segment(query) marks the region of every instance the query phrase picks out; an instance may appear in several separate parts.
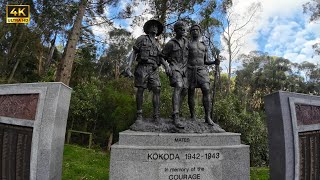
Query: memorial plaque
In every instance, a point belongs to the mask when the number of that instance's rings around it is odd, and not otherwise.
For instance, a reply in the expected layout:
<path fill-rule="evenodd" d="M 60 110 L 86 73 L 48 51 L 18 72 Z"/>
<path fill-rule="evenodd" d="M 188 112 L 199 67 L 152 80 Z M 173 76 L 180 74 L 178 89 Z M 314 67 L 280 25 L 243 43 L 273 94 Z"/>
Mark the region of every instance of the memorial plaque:
<path fill-rule="evenodd" d="M 32 132 L 32 128 L 28 127 L 23 127 L 10 125 L 0 124 L 0 161 L 1 159 L 0 166 L 0 176 L 2 180 L 8 179 L 25 180 L 29 179 L 30 171 L 30 160 L 31 148 Z"/>
<path fill-rule="evenodd" d="M 37 110 L 37 106 L 39 95 L 37 94 L 11 94 L 9 95 L 0 95 L 0 116 L 15 118 L 33 120 L 35 120 L 36 110 Z"/>
<path fill-rule="evenodd" d="M 296 115 L 298 127 L 300 125 L 307 125 L 316 124 L 320 124 L 320 106 L 314 106 L 302 104 L 295 104 Z"/>
<path fill-rule="evenodd" d="M 320 131 L 315 131 L 311 132 L 305 132 L 299 133 L 300 163 L 300 180 L 306 180 L 313 179 L 315 180 L 320 178 Z"/>

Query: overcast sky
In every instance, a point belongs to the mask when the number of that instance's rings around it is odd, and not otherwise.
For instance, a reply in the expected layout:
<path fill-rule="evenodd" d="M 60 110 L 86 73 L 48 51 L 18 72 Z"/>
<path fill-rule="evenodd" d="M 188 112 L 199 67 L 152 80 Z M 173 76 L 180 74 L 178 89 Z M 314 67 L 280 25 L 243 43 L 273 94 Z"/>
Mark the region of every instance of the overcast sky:
<path fill-rule="evenodd" d="M 261 0 L 262 4 L 262 11 L 259 19 L 256 24 L 256 28 L 252 36 L 247 36 L 246 40 L 249 46 L 244 49 L 245 53 L 251 50 L 260 50 L 268 53 L 271 55 L 283 57 L 298 63 L 305 61 L 309 61 L 315 63 L 320 63 L 319 56 L 314 56 L 314 52 L 312 46 L 316 42 L 320 42 L 320 22 L 316 23 L 309 23 L 309 16 L 303 13 L 303 9 L 302 5 L 309 0 L 269 0 L 265 1 Z M 243 9 L 242 4 L 238 4 L 238 9 Z M 257 0 L 245 0 L 249 2 L 253 2 Z"/>
<path fill-rule="evenodd" d="M 251 34 L 244 37 L 243 40 L 246 46 L 242 48 L 241 53 L 247 53 L 251 51 L 258 50 L 265 52 L 272 56 L 277 56 L 286 58 L 293 62 L 302 63 L 300 62 L 307 61 L 315 63 L 320 63 L 320 57 L 315 55 L 312 46 L 316 42 L 320 42 L 320 22 L 314 23 L 309 23 L 309 16 L 303 13 L 303 9 L 302 5 L 309 0 L 260 0 L 262 7 L 262 13 L 261 11 L 258 18 L 254 23 L 254 28 Z M 143 34 L 142 26 L 138 26 L 132 28 L 128 26 L 132 24 L 132 20 L 128 19 L 120 22 L 116 22 L 116 25 L 126 28 L 131 31 L 134 37 L 137 37 Z M 239 14 L 244 14 L 247 6 L 253 2 L 259 2 L 259 0 L 246 0 L 239 3 L 235 3 L 234 7 Z M 94 27 L 94 31 L 96 35 L 104 36 L 108 30 L 106 27 Z M 140 5 L 135 7 L 136 14 L 139 14 L 148 7 L 141 3 Z M 116 11 L 114 10 L 106 9 L 107 15 L 110 16 Z M 120 6 L 125 6 L 125 0 L 120 2 Z M 223 62 L 222 67 L 226 65 L 226 62 Z M 248 26 L 248 28 L 252 28 L 252 26 Z"/>

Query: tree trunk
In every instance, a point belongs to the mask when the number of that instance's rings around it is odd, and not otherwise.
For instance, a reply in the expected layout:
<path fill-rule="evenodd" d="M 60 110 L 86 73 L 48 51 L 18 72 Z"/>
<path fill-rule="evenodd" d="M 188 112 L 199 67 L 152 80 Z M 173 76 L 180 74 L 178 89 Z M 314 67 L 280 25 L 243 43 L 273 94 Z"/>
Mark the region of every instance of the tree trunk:
<path fill-rule="evenodd" d="M 14 67 L 10 74 L 10 75 L 7 82 L 10 83 L 11 83 L 12 80 L 14 76 L 18 66 L 20 64 L 21 58 L 22 57 L 18 58 L 17 62 L 16 62 Z M 29 41 L 28 41 L 24 44 L 23 48 L 19 51 L 20 53 L 18 54 L 20 54 L 25 51 L 25 50 L 27 46 L 25 45 L 27 45 Z M 15 55 L 14 54 L 13 59 L 16 59 L 17 56 Z"/>
<path fill-rule="evenodd" d="M 111 147 L 113 139 L 113 132 L 111 132 L 109 136 L 108 141 L 107 150 L 110 151 L 111 149 Z"/>
<path fill-rule="evenodd" d="M 10 74 L 9 78 L 8 79 L 8 84 L 10 84 L 13 78 L 17 68 L 21 60 L 21 58 L 19 58 L 15 64 L 15 65 L 11 73 Z"/>
<path fill-rule="evenodd" d="M 39 56 L 38 59 L 38 75 L 41 77 L 44 71 L 43 70 L 43 64 L 44 66 L 43 61 L 43 50 L 40 50 Z"/>
<path fill-rule="evenodd" d="M 55 47 L 55 43 L 57 35 L 57 33 L 56 31 L 53 39 L 51 42 L 50 49 L 48 54 L 46 63 L 45 64 L 44 73 L 46 74 L 48 71 L 51 64 L 53 55 L 54 53 Z"/>
<path fill-rule="evenodd" d="M 99 77 L 100 79 L 102 71 L 102 70 L 105 63 L 105 60 L 102 60 L 101 65 L 99 68 L 98 78 Z"/>
<path fill-rule="evenodd" d="M 23 28 L 25 27 L 22 25 L 17 24 L 14 31 L 14 35 L 15 35 L 19 32 L 19 28 L 22 28 L 22 30 L 18 36 L 18 37 L 16 40 L 14 37 L 10 43 L 7 54 L 6 58 L 4 58 L 3 69 L 4 70 L 3 75 L 5 75 L 7 74 L 6 69 L 8 69 L 8 65 L 10 61 L 14 55 L 15 53 L 16 55 L 16 51 L 17 47 L 21 40 L 23 36 L 24 32 Z M 21 50 L 20 52 L 22 52 Z"/>
<path fill-rule="evenodd" d="M 120 70 L 119 66 L 119 62 L 120 58 L 118 55 L 115 63 L 115 71 L 114 69 L 115 73 L 115 79 L 118 80 L 120 75 L 120 71 L 119 68 Z"/>
<path fill-rule="evenodd" d="M 168 0 L 166 0 L 162 1 L 162 4 L 160 5 L 161 7 L 159 14 L 160 18 L 159 16 L 159 20 L 164 26 L 166 25 L 167 13 L 168 8 L 167 3 L 168 5 Z M 162 47 L 165 43 L 166 38 L 166 34 L 164 31 L 162 35 L 163 39 L 162 44 L 160 43 Z"/>
<path fill-rule="evenodd" d="M 71 77 L 72 68 L 75 57 L 76 51 L 76 46 L 80 36 L 80 32 L 82 24 L 82 20 L 84 15 L 87 3 L 87 0 L 82 0 L 79 7 L 78 14 L 77 16 L 73 27 L 66 46 L 63 55 L 61 62 L 59 65 L 57 72 L 55 81 L 59 81 L 65 83 L 63 84 L 69 85 L 69 84 Z"/>
<path fill-rule="evenodd" d="M 231 69 L 232 59 L 231 44 L 230 40 L 229 38 L 228 44 L 228 48 L 229 62 L 228 71 L 228 75 L 227 90 L 227 94 L 231 93 L 230 92 L 231 80 Z"/>

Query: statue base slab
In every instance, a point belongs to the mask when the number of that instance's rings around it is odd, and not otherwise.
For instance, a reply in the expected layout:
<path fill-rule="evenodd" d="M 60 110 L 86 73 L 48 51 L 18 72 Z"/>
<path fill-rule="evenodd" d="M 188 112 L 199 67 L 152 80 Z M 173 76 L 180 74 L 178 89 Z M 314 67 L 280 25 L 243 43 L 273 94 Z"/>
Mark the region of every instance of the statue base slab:
<path fill-rule="evenodd" d="M 231 133 L 227 132 L 223 133 L 166 133 L 144 132 L 139 132 L 128 130 L 120 133 L 119 142 L 111 146 L 110 175 L 110 180 L 163 180 L 187 180 L 191 179 L 210 180 L 232 180 L 236 179 L 241 180 L 245 180 L 250 179 L 250 163 L 249 146 L 240 143 L 240 133 Z"/>
<path fill-rule="evenodd" d="M 174 124 L 172 119 L 170 119 L 160 118 L 158 122 L 156 122 L 152 119 L 151 118 L 147 118 L 145 119 L 140 121 L 136 121 L 133 125 L 131 125 L 130 129 L 134 131 L 149 132 L 153 132 L 174 133 L 217 133 L 226 132 L 217 124 L 209 125 L 202 119 L 193 120 L 189 119 L 181 118 L 180 123 L 183 127 L 179 128 Z"/>

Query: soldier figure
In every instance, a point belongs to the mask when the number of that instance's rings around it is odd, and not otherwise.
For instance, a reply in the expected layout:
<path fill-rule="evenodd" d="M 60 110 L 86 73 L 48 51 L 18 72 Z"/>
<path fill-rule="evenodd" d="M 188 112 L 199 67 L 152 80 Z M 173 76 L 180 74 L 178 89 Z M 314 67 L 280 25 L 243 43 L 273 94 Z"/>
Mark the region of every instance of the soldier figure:
<path fill-rule="evenodd" d="M 188 62 L 188 66 L 187 70 L 189 87 L 188 92 L 188 102 L 192 121 L 196 119 L 195 114 L 195 104 L 194 100 L 195 88 L 201 88 L 203 96 L 203 104 L 205 112 L 205 122 L 210 125 L 214 125 L 214 124 L 210 116 L 211 112 L 211 99 L 209 89 L 210 91 L 210 86 L 208 70 L 205 65 L 210 65 L 214 64 L 219 65 L 219 58 L 212 62 L 208 61 L 207 54 L 207 49 L 204 43 L 200 41 L 201 29 L 199 25 L 192 25 L 190 29 L 191 37 L 191 41 L 188 46 L 189 51 Z"/>
<path fill-rule="evenodd" d="M 135 87 L 137 87 L 136 99 L 137 107 L 137 121 L 141 121 L 143 119 L 142 115 L 142 111 L 143 95 L 145 89 L 147 88 L 153 92 L 153 100 L 152 98 L 153 106 L 153 116 L 155 123 L 160 121 L 159 113 L 160 103 L 160 81 L 158 68 L 163 62 L 165 66 L 166 65 L 164 61 L 159 57 L 160 53 L 160 46 L 155 37 L 160 35 L 163 30 L 163 25 L 159 21 L 155 20 L 150 20 L 145 23 L 143 28 L 144 32 L 148 35 L 141 35 L 136 41 L 133 47 L 133 51 L 131 55 L 129 60 L 130 64 L 135 58 L 138 62 L 134 73 L 135 79 Z M 126 71 L 130 72 L 130 68 Z"/>
<path fill-rule="evenodd" d="M 180 108 L 184 98 L 186 96 L 188 87 L 187 83 L 187 79 L 186 70 L 188 58 L 188 51 L 187 49 L 188 45 L 188 41 L 186 37 L 185 37 L 187 32 L 185 24 L 181 20 L 174 24 L 174 30 L 176 34 L 175 38 L 171 39 L 165 46 L 162 52 L 162 57 L 170 64 L 170 69 L 168 73 L 170 80 L 170 85 L 174 88 L 172 96 L 172 100 L 173 112 L 172 117 L 176 126 L 180 127 L 182 126 L 179 121 Z"/>

